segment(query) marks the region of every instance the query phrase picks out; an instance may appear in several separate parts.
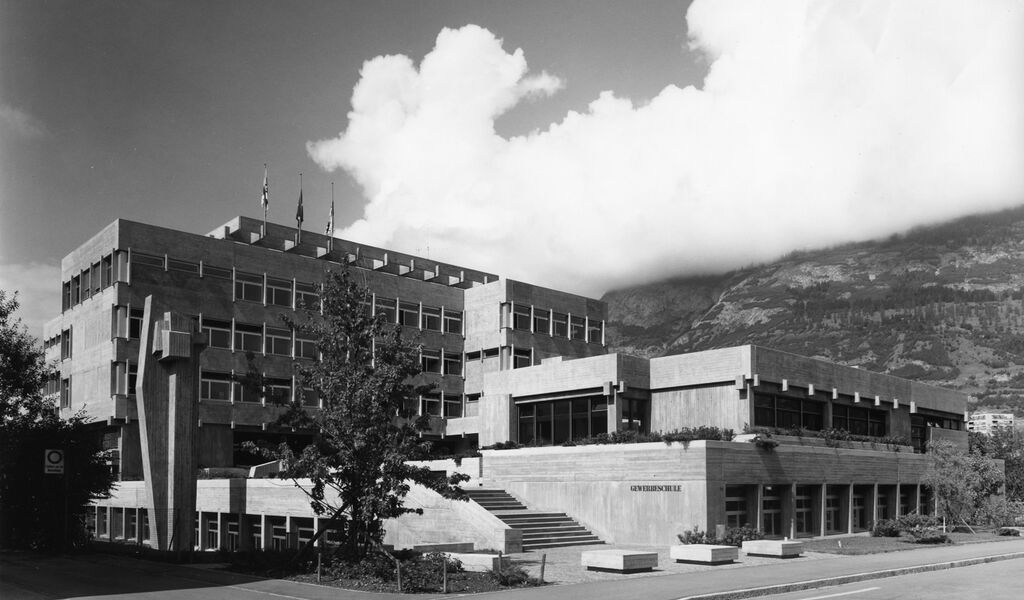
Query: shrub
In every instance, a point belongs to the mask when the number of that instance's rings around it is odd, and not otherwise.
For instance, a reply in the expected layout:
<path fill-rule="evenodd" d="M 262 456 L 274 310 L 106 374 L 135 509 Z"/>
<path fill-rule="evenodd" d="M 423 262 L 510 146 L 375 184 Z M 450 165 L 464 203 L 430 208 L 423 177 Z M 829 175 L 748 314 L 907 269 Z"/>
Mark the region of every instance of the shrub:
<path fill-rule="evenodd" d="M 714 544 L 714 537 L 709 535 L 704 531 L 699 529 L 699 527 L 695 525 L 691 530 L 686 530 L 676 536 L 682 544 Z"/>
<path fill-rule="evenodd" d="M 701 530 L 696 526 L 677 535 L 681 544 L 704 544 L 741 546 L 744 541 L 763 539 L 766 534 L 749 525 L 741 527 L 732 527 L 726 528 L 721 539 L 712 534 Z"/>
<path fill-rule="evenodd" d="M 895 526 L 901 531 L 909 531 L 916 527 L 933 528 L 939 525 L 941 522 L 939 518 L 934 516 L 923 515 L 916 513 L 909 513 L 895 518 Z"/>
<path fill-rule="evenodd" d="M 909 529 L 908 533 L 914 538 L 914 542 L 920 544 L 940 544 L 949 543 L 949 539 L 946 534 L 932 527 L 915 526 Z"/>
<path fill-rule="evenodd" d="M 1000 536 L 1005 536 L 1018 537 L 1021 535 L 1019 530 L 1011 528 L 1003 527 L 998 530 L 997 533 Z"/>
<path fill-rule="evenodd" d="M 900 533 L 900 528 L 895 520 L 887 519 L 880 519 L 875 521 L 870 532 L 872 537 L 899 537 Z"/>
<path fill-rule="evenodd" d="M 441 590 L 443 575 L 447 563 L 447 573 L 456 573 L 464 570 L 459 560 L 450 558 L 442 552 L 433 552 L 407 560 L 402 562 L 402 592 L 436 591 Z"/>
<path fill-rule="evenodd" d="M 491 572 L 495 580 L 500 586 L 511 587 L 530 585 L 537 585 L 537 580 L 529 576 L 523 567 L 518 564 L 513 563 L 505 567 Z"/>

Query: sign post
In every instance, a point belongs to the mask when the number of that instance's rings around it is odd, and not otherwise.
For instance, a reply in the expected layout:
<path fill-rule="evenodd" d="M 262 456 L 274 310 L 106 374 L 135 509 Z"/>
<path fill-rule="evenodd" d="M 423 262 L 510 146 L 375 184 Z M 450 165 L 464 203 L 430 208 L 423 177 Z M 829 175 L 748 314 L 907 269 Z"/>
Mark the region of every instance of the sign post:
<path fill-rule="evenodd" d="M 63 449 L 46 449 L 44 456 L 44 474 L 50 474 L 63 475 L 65 471 L 65 455 Z"/>

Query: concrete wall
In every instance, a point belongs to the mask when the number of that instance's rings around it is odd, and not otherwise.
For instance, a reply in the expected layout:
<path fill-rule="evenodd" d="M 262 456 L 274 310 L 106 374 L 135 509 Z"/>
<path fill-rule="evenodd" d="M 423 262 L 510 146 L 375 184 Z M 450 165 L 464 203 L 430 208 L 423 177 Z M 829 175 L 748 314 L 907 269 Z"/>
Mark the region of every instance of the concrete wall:
<path fill-rule="evenodd" d="M 422 486 L 414 485 L 410 489 L 405 502 L 405 508 L 422 510 L 422 514 L 409 514 L 385 522 L 386 533 L 385 542 L 399 548 L 411 548 L 418 545 L 473 542 L 475 549 L 499 550 L 505 553 L 522 551 L 522 533 L 504 523 L 493 514 L 474 502 L 449 500 Z"/>
<path fill-rule="evenodd" d="M 732 429 L 737 433 L 742 432 L 744 425 L 752 422 L 749 398 L 740 398 L 739 391 L 735 389 L 734 383 L 723 385 L 711 385 L 651 392 L 651 430 L 667 432 L 686 427 L 693 427 L 709 425 Z"/>

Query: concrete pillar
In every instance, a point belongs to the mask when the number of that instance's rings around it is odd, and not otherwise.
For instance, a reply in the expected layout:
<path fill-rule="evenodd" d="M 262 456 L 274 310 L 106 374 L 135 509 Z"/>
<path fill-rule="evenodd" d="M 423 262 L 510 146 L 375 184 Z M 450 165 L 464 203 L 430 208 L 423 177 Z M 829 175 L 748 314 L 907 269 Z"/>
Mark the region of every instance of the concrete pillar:
<path fill-rule="evenodd" d="M 240 513 L 238 516 L 238 530 L 239 534 L 238 549 L 242 551 L 249 551 L 253 550 L 252 535 L 252 525 L 251 527 L 253 517 L 244 513 Z"/>
<path fill-rule="evenodd" d="M 230 513 L 217 513 L 218 522 L 217 549 L 226 548 L 229 533 L 228 530 Z"/>
<path fill-rule="evenodd" d="M 902 515 L 902 493 L 901 484 L 897 483 L 895 486 L 895 502 L 894 513 L 897 518 Z"/>
<path fill-rule="evenodd" d="M 854 533 L 853 526 L 853 507 L 854 485 L 852 481 L 848 486 L 848 492 L 846 496 L 846 515 L 847 533 L 850 534 Z"/>
<path fill-rule="evenodd" d="M 261 548 L 265 550 L 270 549 L 273 544 L 272 539 L 273 541 L 272 520 L 265 514 L 260 514 L 261 524 Z"/>
<path fill-rule="evenodd" d="M 789 539 L 796 539 L 796 483 L 792 483 L 788 489 L 788 498 L 784 500 L 783 505 L 788 512 L 788 519 L 784 519 L 784 523 L 788 521 Z"/>
<path fill-rule="evenodd" d="M 872 512 L 872 521 L 869 527 L 873 527 L 874 522 L 878 521 L 880 517 L 878 513 L 878 508 L 879 488 L 877 482 L 873 484 L 871 504 Z"/>
<path fill-rule="evenodd" d="M 818 514 L 819 520 L 819 535 L 823 537 L 826 533 L 826 518 L 827 496 L 827 483 L 823 483 L 819 486 L 820 490 L 818 494 L 819 508 Z"/>
<path fill-rule="evenodd" d="M 756 513 L 755 522 L 755 526 L 758 531 L 764 531 L 763 498 L 763 485 L 758 485 L 756 491 L 756 500 L 755 509 Z"/>

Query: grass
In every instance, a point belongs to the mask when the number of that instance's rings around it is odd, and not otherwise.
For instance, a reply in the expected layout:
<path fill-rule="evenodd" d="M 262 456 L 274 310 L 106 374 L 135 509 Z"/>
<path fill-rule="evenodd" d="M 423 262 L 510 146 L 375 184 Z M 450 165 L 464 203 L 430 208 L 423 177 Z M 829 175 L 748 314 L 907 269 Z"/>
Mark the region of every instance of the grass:
<path fill-rule="evenodd" d="M 910 535 L 902 535 L 896 538 L 882 537 L 856 536 L 824 539 L 804 540 L 804 547 L 805 551 L 845 555 L 857 555 L 883 553 L 934 547 L 936 545 L 915 543 Z M 951 543 L 960 544 L 1002 541 L 1013 538 L 1002 537 L 991 531 L 976 530 L 975 535 L 968 532 L 953 532 L 948 534 Z"/>

